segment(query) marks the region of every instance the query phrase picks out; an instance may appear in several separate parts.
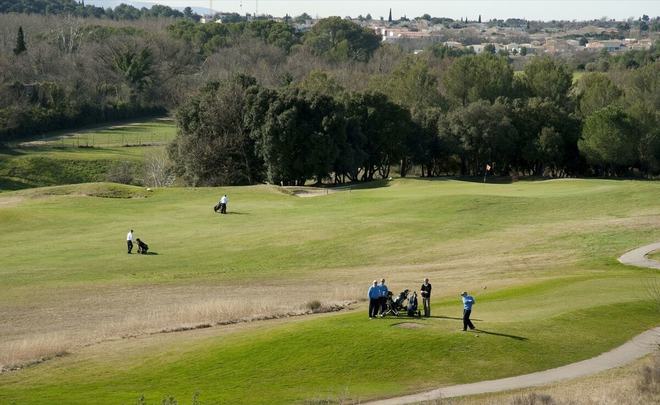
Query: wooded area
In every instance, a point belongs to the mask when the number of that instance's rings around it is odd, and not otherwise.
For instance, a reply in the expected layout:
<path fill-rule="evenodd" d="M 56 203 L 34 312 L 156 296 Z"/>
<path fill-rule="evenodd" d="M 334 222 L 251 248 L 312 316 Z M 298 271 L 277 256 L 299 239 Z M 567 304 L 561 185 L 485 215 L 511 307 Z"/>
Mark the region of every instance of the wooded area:
<path fill-rule="evenodd" d="M 658 47 L 616 55 L 601 52 L 569 60 L 544 56 L 527 57 L 523 70 L 515 73 L 509 57 L 488 51 L 478 55 L 435 44 L 416 55 L 394 44 L 383 44 L 372 31 L 337 17 L 322 20 L 304 34 L 286 22 L 263 20 L 201 25 L 191 18 L 137 17 L 133 20 L 77 17 L 71 14 L 51 15 L 1 14 L 0 23 L 0 142 L 58 129 L 170 111 L 176 112 L 180 134 L 169 150 L 178 173 L 187 183 L 198 185 L 247 184 L 265 181 L 281 184 L 299 184 L 307 180 L 342 182 L 388 177 L 393 168 L 403 176 L 413 173 L 429 176 L 451 174 L 482 175 L 488 163 L 498 175 L 654 175 L 660 173 L 660 105 Z M 589 65 L 588 71 L 573 81 L 573 70 Z"/>

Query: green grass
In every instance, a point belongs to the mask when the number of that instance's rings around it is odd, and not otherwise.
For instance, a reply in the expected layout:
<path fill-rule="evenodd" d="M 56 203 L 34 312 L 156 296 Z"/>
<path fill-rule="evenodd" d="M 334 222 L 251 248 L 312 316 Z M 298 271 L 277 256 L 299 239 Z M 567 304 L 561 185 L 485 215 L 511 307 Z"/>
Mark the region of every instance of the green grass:
<path fill-rule="evenodd" d="M 163 149 L 164 145 L 173 139 L 177 131 L 172 121 L 160 119 L 151 119 L 142 122 L 91 129 L 74 132 L 61 132 L 44 136 L 20 143 L 11 145 L 8 149 L 0 149 L 0 191 L 67 184 L 103 181 L 113 165 L 119 162 L 130 162 L 139 168 L 145 154 L 151 151 Z"/>
<path fill-rule="evenodd" d="M 649 258 L 653 260 L 660 261 L 660 252 L 658 251 L 654 252 L 648 255 Z"/>
<path fill-rule="evenodd" d="M 659 272 L 622 266 L 615 258 L 627 249 L 660 240 L 660 185 L 653 182 L 586 180 L 565 180 L 492 185 L 455 181 L 407 179 L 386 183 L 379 187 L 305 199 L 289 196 L 267 186 L 214 189 L 161 189 L 149 193 L 140 188 L 100 184 L 19 191 L 0 195 L 3 294 L 0 298 L 0 314 L 19 308 L 57 307 L 58 292 L 80 289 L 101 294 L 131 287 L 179 286 L 193 290 L 196 286 L 290 282 L 294 286 L 324 281 L 330 289 L 356 282 L 367 287 L 374 274 L 400 277 L 395 289 L 418 285 L 420 271 L 433 271 L 434 292 L 433 313 L 443 317 L 417 321 L 424 326 L 413 330 L 395 326 L 401 320 L 368 320 L 364 308 L 352 313 L 263 323 L 237 328 L 219 328 L 103 343 L 19 372 L 0 375 L 0 403 L 133 403 L 143 393 L 151 404 L 170 394 L 185 402 L 198 390 L 203 401 L 283 404 L 343 397 L 362 400 L 418 391 L 436 386 L 510 376 L 549 368 L 595 356 L 660 323 L 659 311 L 644 289 L 660 280 Z M 460 332 L 457 279 L 478 298 L 473 317 L 478 327 L 490 333 L 473 334 Z M 123 237 L 130 226 L 160 254 L 146 258 L 125 255 Z M 230 216 L 213 215 L 211 208 L 220 194 L 230 194 Z"/>

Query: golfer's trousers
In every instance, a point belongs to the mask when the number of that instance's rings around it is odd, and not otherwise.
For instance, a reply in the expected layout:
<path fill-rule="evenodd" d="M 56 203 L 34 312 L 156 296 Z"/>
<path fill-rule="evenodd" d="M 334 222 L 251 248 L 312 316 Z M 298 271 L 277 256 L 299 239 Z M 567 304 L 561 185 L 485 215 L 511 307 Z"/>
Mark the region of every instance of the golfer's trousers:
<path fill-rule="evenodd" d="M 471 309 L 464 309 L 463 318 L 463 330 L 467 330 L 468 326 L 471 329 L 475 329 L 475 327 L 472 323 L 470 319 L 471 311 Z"/>
<path fill-rule="evenodd" d="M 132 251 L 133 245 L 132 241 L 128 240 L 127 243 L 128 253 L 130 254 Z"/>
<path fill-rule="evenodd" d="M 378 312 L 380 305 L 379 299 L 370 299 L 369 304 L 369 317 L 376 317 L 378 314 Z"/>
<path fill-rule="evenodd" d="M 379 298 L 380 308 L 380 313 L 384 315 L 387 309 L 387 297 L 381 297 Z"/>
<path fill-rule="evenodd" d="M 424 316 L 426 317 L 430 317 L 431 312 L 430 307 L 430 297 L 422 297 L 423 306 L 424 310 Z"/>

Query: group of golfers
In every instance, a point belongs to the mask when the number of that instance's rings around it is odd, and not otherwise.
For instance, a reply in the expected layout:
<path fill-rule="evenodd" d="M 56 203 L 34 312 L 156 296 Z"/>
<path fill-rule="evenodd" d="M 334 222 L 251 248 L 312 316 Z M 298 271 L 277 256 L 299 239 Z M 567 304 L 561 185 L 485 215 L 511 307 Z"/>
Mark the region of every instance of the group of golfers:
<path fill-rule="evenodd" d="M 369 318 L 383 317 L 386 311 L 389 290 L 383 277 L 378 283 L 378 280 L 374 280 L 368 291 L 369 305 Z M 463 307 L 463 331 L 476 329 L 470 319 L 473 304 L 476 300 L 465 291 L 460 294 L 462 299 Z M 424 312 L 424 317 L 431 317 L 430 301 L 432 286 L 428 278 L 425 278 L 420 288 Z"/>

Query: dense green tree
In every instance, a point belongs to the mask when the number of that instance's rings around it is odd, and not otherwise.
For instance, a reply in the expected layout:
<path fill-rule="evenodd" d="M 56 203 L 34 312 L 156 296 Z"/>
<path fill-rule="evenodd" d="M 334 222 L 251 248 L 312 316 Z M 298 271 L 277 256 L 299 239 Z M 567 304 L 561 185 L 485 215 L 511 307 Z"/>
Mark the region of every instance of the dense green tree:
<path fill-rule="evenodd" d="M 348 99 L 346 110 L 347 117 L 360 131 L 364 144 L 359 145 L 359 149 L 364 152 L 366 158 L 362 165 L 361 180 L 373 180 L 376 175 L 387 179 L 392 165 L 397 163 L 406 153 L 405 142 L 413 127 L 412 121 L 408 110 L 392 102 L 382 93 L 355 93 Z"/>
<path fill-rule="evenodd" d="M 247 125 L 248 93 L 256 91 L 256 81 L 252 78 L 244 76 L 236 76 L 231 79 L 220 82 L 212 82 L 206 85 L 198 95 L 192 98 L 179 109 L 176 118 L 179 131 L 176 138 L 169 148 L 170 157 L 175 164 L 177 174 L 189 184 L 197 186 L 206 185 L 226 185 L 249 184 L 262 180 L 262 163 L 255 153 L 254 141 L 250 137 L 250 129 Z"/>
<path fill-rule="evenodd" d="M 444 86 L 449 97 L 456 104 L 465 106 L 470 103 L 483 99 L 493 102 L 498 97 L 510 95 L 512 91 L 513 71 L 505 58 L 486 53 L 474 56 L 464 56 L 455 60 L 444 77 Z"/>
<path fill-rule="evenodd" d="M 594 73 L 588 73 L 581 77 L 577 85 L 576 90 L 578 105 L 578 111 L 582 117 L 586 117 L 592 114 L 596 111 L 607 106 L 615 104 L 621 101 L 623 93 L 609 78 L 606 74 L 596 72 Z"/>
<path fill-rule="evenodd" d="M 546 170 L 557 176 L 575 172 L 579 161 L 577 145 L 580 125 L 579 120 L 563 107 L 547 98 L 532 97 L 532 98 L 514 100 L 509 109 L 509 113 L 517 130 L 517 136 L 513 153 L 514 157 L 512 167 L 518 172 L 542 175 Z"/>
<path fill-rule="evenodd" d="M 417 111 L 429 108 L 440 108 L 445 104 L 439 90 L 438 75 L 432 69 L 427 59 L 414 56 L 408 56 L 398 65 L 386 79 L 383 87 L 379 90 L 388 95 L 390 99 L 411 110 L 413 114 Z"/>
<path fill-rule="evenodd" d="M 307 93 L 291 87 L 277 92 L 264 89 L 252 98 L 249 124 L 252 130 L 251 137 L 256 141 L 256 152 L 264 160 L 267 180 L 273 184 L 302 185 L 308 178 L 316 178 L 317 182 L 329 177 L 339 153 L 340 144 L 344 142 L 346 131 L 346 123 L 341 109 L 332 97 L 316 93 Z"/>
<path fill-rule="evenodd" d="M 567 65 L 549 57 L 534 57 L 524 68 L 525 81 L 532 96 L 550 99 L 559 104 L 565 104 L 572 82 L 572 75 Z"/>
<path fill-rule="evenodd" d="M 640 140 L 636 125 L 630 117 L 619 107 L 610 106 L 599 110 L 588 116 L 585 122 L 579 146 L 580 150 L 589 162 L 597 166 L 601 166 L 606 174 L 618 173 L 638 163 L 639 159 L 639 149 Z"/>
<path fill-rule="evenodd" d="M 468 175 L 479 175 L 483 173 L 485 165 L 496 163 L 496 170 L 502 174 L 508 174 L 509 170 L 515 161 L 516 157 L 516 150 L 517 130 L 513 124 L 505 105 L 499 102 L 492 104 L 485 100 L 481 100 L 457 109 L 448 115 L 446 128 L 457 142 L 460 147 L 461 173 Z"/>
<path fill-rule="evenodd" d="M 363 61 L 367 61 L 373 53 L 380 45 L 380 37 L 367 28 L 363 28 L 353 22 L 336 17 L 331 17 L 318 21 L 315 25 L 304 37 L 304 45 L 317 55 L 325 57 L 332 61 L 338 62 L 352 60 Z"/>

